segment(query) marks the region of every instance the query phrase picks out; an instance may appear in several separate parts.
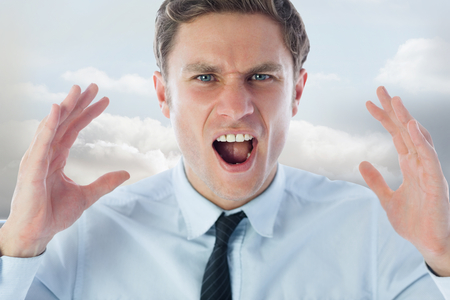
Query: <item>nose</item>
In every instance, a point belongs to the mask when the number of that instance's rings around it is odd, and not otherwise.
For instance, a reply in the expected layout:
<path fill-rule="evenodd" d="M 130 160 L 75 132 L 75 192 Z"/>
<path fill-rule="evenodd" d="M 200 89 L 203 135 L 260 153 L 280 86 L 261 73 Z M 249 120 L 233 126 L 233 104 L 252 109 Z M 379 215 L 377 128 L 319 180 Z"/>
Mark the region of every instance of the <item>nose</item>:
<path fill-rule="evenodd" d="M 225 85 L 220 93 L 219 97 L 219 101 L 216 108 L 217 112 L 220 116 L 228 118 L 232 121 L 236 121 L 241 119 L 253 113 L 254 109 L 251 92 L 246 88 L 245 83 L 239 83 L 236 82 Z"/>

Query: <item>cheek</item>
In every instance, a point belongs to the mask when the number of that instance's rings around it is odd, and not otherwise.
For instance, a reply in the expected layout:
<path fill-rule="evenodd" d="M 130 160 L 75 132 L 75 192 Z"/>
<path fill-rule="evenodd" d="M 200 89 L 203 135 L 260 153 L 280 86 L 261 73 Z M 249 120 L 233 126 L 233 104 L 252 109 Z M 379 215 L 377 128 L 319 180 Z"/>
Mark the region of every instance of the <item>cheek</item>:
<path fill-rule="evenodd" d="M 292 115 L 292 100 L 291 95 L 283 92 L 276 93 L 275 92 L 270 95 L 266 95 L 266 100 L 260 104 L 260 110 L 264 117 L 268 126 L 271 127 L 275 131 L 280 131 L 284 130 L 286 126 L 289 127 L 290 120 Z"/>
<path fill-rule="evenodd" d="M 277 94 L 278 98 L 274 98 L 274 100 L 267 102 L 263 109 L 265 123 L 269 130 L 269 138 L 268 142 L 269 152 L 270 157 L 277 159 L 283 148 L 286 141 L 290 125 L 290 121 L 292 116 L 292 106 L 291 102 L 292 100 L 290 96 L 286 94 L 282 93 L 280 98 L 280 94 Z"/>
<path fill-rule="evenodd" d="M 207 115 L 207 108 L 202 104 L 201 95 L 199 92 L 191 89 L 185 89 L 179 88 L 172 94 L 170 114 L 170 119 L 176 135 L 180 148 L 186 151 L 192 151 L 192 148 L 198 148 L 198 146 L 201 141 L 203 134 L 203 128 Z"/>

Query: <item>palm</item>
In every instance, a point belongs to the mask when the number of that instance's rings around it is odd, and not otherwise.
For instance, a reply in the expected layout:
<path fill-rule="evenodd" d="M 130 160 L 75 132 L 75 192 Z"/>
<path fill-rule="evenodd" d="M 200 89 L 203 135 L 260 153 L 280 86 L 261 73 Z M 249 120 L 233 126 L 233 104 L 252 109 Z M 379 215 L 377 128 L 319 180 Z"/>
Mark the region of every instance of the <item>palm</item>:
<path fill-rule="evenodd" d="M 50 205 L 45 205 L 46 212 L 45 214 L 46 220 L 43 220 L 46 228 L 52 228 L 57 232 L 65 229 L 75 222 L 88 205 L 86 196 L 82 186 L 78 185 L 67 177 L 62 170 L 59 170 L 47 179 L 47 185 L 49 189 L 46 202 Z"/>
<path fill-rule="evenodd" d="M 366 162 L 361 163 L 360 170 L 367 184 L 377 195 L 393 227 L 399 235 L 408 240 L 424 255 L 431 254 L 440 255 L 450 250 L 450 218 L 448 185 L 443 174 L 430 134 L 418 123 L 411 116 L 398 97 L 391 98 L 384 89 L 380 88 L 376 91 L 384 109 L 377 108 L 371 101 L 367 105 L 369 111 L 388 131 L 392 136 L 399 158 L 400 167 L 403 175 L 403 183 L 395 192 L 389 188 L 380 174 L 370 163 Z"/>
<path fill-rule="evenodd" d="M 449 213 L 441 213 L 449 210 L 447 202 L 441 200 L 445 197 L 445 186 L 444 181 L 439 182 L 439 178 L 434 178 L 416 155 L 400 155 L 399 159 L 402 172 L 405 176 L 404 181 L 397 191 L 393 193 L 391 199 L 388 200 L 385 208 L 390 221 L 393 226 L 399 234 L 414 244 L 418 244 L 429 245 L 428 251 L 438 252 L 441 250 L 432 245 L 438 245 L 440 240 L 444 240 L 448 236 L 447 226 L 441 226 L 449 223 Z"/>
<path fill-rule="evenodd" d="M 79 87 L 74 87 L 60 106 L 54 105 L 51 112 L 40 124 L 32 144 L 23 157 L 19 171 L 18 179 L 12 202 L 11 213 L 2 231 L 10 232 L 9 236 L 20 236 L 22 240 L 17 242 L 24 247 L 32 244 L 39 248 L 33 254 L 37 251 L 41 251 L 56 233 L 67 228 L 75 222 L 85 210 L 103 195 L 109 192 L 129 178 L 129 174 L 124 171 L 109 173 L 104 175 L 88 186 L 79 186 L 64 174 L 64 169 L 70 149 L 77 137 L 79 132 L 104 110 L 108 104 L 108 99 L 104 98 L 89 107 L 98 90 L 95 85 L 91 85 L 84 93 L 80 94 Z"/>

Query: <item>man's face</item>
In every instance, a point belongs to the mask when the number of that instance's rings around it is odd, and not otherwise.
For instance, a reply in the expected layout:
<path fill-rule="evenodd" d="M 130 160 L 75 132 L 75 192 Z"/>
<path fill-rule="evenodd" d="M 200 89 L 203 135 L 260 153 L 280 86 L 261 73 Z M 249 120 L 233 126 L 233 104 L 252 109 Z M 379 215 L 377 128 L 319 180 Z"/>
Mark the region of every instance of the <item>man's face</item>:
<path fill-rule="evenodd" d="M 184 157 L 187 177 L 195 189 L 207 198 L 225 209 L 231 209 L 247 202 L 254 198 L 267 188 L 276 173 L 276 163 L 284 145 L 291 117 L 296 114 L 298 104 L 307 74 L 302 70 L 298 80 L 294 83 L 292 55 L 285 46 L 280 26 L 268 17 L 260 14 L 212 13 L 200 17 L 190 23 L 183 23 L 178 30 L 173 47 L 168 59 L 168 77 L 165 82 L 159 72 L 155 72 L 154 81 L 161 108 L 165 116 L 170 118 L 180 148 Z M 246 134 L 252 136 L 253 140 L 241 142 L 221 142 L 215 141 L 222 136 L 241 140 Z M 170 99 L 165 98 L 169 89 Z"/>

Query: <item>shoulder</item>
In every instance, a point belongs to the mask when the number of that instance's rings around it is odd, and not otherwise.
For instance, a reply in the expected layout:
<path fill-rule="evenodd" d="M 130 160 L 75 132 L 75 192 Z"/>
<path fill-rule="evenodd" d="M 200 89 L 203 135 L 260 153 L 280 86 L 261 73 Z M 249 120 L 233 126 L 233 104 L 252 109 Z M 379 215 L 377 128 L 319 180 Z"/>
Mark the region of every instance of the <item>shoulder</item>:
<path fill-rule="evenodd" d="M 280 165 L 283 169 L 286 179 L 285 192 L 296 198 L 301 199 L 302 201 L 319 203 L 340 201 L 359 200 L 378 200 L 375 194 L 368 188 L 358 184 L 340 180 L 331 180 L 327 177 L 291 167 Z"/>
<path fill-rule="evenodd" d="M 119 187 L 112 192 L 104 196 L 100 199 L 89 209 L 91 212 L 96 211 L 108 210 L 112 209 L 116 211 L 121 211 L 125 214 L 127 210 L 131 210 L 135 205 L 142 205 L 146 206 L 155 203 L 167 201 L 171 198 L 173 198 L 172 171 L 174 170 L 170 169 L 155 175 L 151 176 L 129 185 Z"/>

